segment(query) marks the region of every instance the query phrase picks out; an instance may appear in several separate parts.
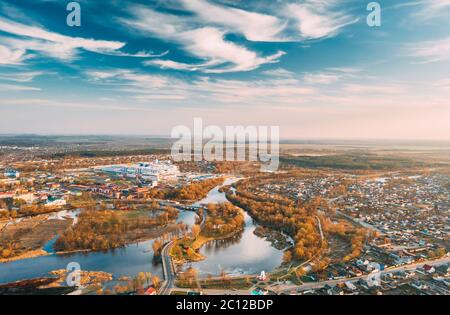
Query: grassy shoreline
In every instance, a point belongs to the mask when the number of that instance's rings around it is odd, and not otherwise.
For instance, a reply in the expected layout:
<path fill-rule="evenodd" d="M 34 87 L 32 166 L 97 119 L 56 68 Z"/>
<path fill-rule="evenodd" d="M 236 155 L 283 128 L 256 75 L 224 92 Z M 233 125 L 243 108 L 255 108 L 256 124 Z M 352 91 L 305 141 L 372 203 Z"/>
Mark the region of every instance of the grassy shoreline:
<path fill-rule="evenodd" d="M 80 253 L 101 252 L 105 252 L 101 250 L 87 249 L 79 249 L 70 251 L 66 251 L 48 252 L 42 249 L 32 250 L 28 251 L 20 255 L 14 257 L 6 258 L 0 258 L 0 264 L 35 258 L 54 255 L 68 255 Z M 120 247 L 116 247 L 107 249 L 106 252 L 110 251 L 113 250 L 122 248 L 127 246 L 144 242 L 158 238 L 154 235 L 155 231 L 147 237 L 142 237 L 131 241 Z"/>

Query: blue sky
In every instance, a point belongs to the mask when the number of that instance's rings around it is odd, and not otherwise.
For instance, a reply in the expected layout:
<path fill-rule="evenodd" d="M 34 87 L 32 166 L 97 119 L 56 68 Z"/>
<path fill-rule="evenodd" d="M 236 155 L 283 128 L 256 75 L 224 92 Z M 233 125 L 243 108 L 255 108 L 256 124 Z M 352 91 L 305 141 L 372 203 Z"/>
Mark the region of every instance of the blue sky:
<path fill-rule="evenodd" d="M 91 134 L 168 134 L 175 125 L 191 125 L 194 117 L 204 118 L 204 124 L 227 125 L 279 125 L 282 138 L 434 139 L 450 140 L 450 0 L 432 0 L 378 1 L 382 9 L 382 25 L 371 29 L 366 22 L 368 0 L 260 0 L 256 1 L 230 0 L 81 1 L 81 27 L 69 27 L 66 23 L 66 5 L 71 1 L 59 0 L 3 0 L 0 4 L 0 133 Z"/>

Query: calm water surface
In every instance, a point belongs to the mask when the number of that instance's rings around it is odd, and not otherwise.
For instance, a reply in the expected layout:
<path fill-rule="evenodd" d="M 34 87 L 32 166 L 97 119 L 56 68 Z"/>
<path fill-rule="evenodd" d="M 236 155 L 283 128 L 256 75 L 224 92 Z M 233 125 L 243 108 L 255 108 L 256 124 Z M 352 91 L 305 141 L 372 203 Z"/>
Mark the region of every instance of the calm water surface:
<path fill-rule="evenodd" d="M 200 275 L 206 275 L 208 274 L 217 275 L 224 271 L 228 274 L 232 275 L 249 274 L 258 274 L 262 271 L 270 271 L 279 266 L 282 261 L 283 251 L 274 248 L 271 243 L 257 236 L 253 233 L 256 227 L 251 217 L 244 211 L 245 223 L 245 228 L 243 232 L 229 239 L 223 240 L 212 241 L 203 246 L 200 252 L 207 257 L 205 260 L 187 265 L 198 269 Z M 215 189 L 211 190 L 207 197 L 195 204 L 221 203 L 227 201 L 225 194 L 219 192 L 220 187 L 216 187 Z M 238 179 L 228 179 L 224 182 L 224 186 L 238 181 Z"/>
<path fill-rule="evenodd" d="M 60 269 L 66 269 L 68 262 L 78 262 L 83 270 L 94 271 L 105 271 L 113 274 L 115 279 L 124 276 L 133 277 L 142 271 L 150 272 L 162 278 L 162 266 L 153 262 L 152 240 L 144 242 L 128 245 L 123 248 L 105 252 L 97 252 L 79 253 L 68 255 L 53 255 L 22 260 L 8 263 L 0 264 L 0 283 L 4 283 L 43 276 L 47 276 L 50 271 Z M 252 234 L 256 227 L 252 219 L 245 212 L 245 229 L 241 234 L 226 240 L 209 242 L 201 249 L 201 253 L 208 257 L 203 261 L 191 264 L 192 267 L 198 268 L 201 274 L 218 274 L 222 271 L 232 274 L 253 274 L 261 272 L 262 270 L 269 271 L 280 265 L 283 252 L 272 247 L 270 243 Z M 217 203 L 226 202 L 225 194 L 219 192 L 219 186 L 210 191 L 207 197 L 196 204 Z M 191 226 L 195 223 L 196 213 L 188 211 L 180 211 L 179 221 Z M 43 247 L 52 254 L 52 245 L 56 239 L 53 239 Z M 237 181 L 237 179 L 227 179 L 223 185 L 229 185 Z"/>

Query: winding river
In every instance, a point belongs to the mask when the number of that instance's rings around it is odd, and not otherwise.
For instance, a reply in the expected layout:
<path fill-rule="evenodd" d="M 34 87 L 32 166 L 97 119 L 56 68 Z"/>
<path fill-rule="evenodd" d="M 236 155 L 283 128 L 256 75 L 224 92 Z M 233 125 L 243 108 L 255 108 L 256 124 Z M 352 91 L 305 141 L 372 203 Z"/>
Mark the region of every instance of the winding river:
<path fill-rule="evenodd" d="M 253 232 L 257 228 L 252 218 L 244 211 L 245 225 L 244 231 L 238 235 L 229 239 L 212 241 L 204 245 L 200 251 L 207 258 L 202 261 L 189 264 L 191 266 L 199 270 L 199 275 L 218 275 L 223 271 L 229 275 L 258 274 L 262 271 L 270 271 L 277 267 L 281 264 L 283 254 L 283 250 L 278 250 L 272 246 L 270 242 L 257 236 Z M 218 191 L 223 186 L 230 185 L 238 181 L 238 179 L 231 178 L 226 180 L 222 186 L 217 187 L 209 192 L 206 198 L 195 204 L 196 205 L 214 203 L 222 203 L 227 201 L 225 194 Z"/>
<path fill-rule="evenodd" d="M 57 255 L 51 252 L 53 239 L 43 248 L 49 251 L 49 255 L 0 264 L 0 284 L 21 280 L 47 276 L 50 271 L 60 269 L 65 269 L 70 262 L 78 262 L 83 270 L 94 271 L 105 271 L 113 274 L 115 280 L 122 276 L 133 277 L 139 272 L 148 271 L 162 278 L 162 270 L 161 265 L 152 263 L 152 248 L 153 240 L 132 244 L 120 249 L 113 250 L 106 252 L 90 252 L 65 255 Z M 256 236 L 253 232 L 256 227 L 252 219 L 244 211 L 246 227 L 242 233 L 226 240 L 208 242 L 200 251 L 207 259 L 189 265 L 199 269 L 201 275 L 213 274 L 218 275 L 222 271 L 232 275 L 260 273 L 262 270 L 269 271 L 280 265 L 283 252 L 274 248 L 270 242 Z M 220 186 L 211 190 L 206 198 L 195 204 L 217 203 L 226 202 L 225 194 L 219 192 Z M 188 211 L 180 211 L 179 221 L 191 225 L 195 223 L 196 213 Z M 239 179 L 227 179 L 223 185 L 230 185 Z"/>

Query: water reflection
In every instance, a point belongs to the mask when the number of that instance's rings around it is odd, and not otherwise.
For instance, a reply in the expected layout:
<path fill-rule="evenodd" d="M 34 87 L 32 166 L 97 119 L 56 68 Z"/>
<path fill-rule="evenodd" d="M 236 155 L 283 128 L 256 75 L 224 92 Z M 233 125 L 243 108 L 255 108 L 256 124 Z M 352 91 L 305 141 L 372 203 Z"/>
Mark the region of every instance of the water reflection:
<path fill-rule="evenodd" d="M 241 232 L 231 237 L 224 239 L 214 240 L 209 242 L 205 244 L 203 248 L 203 252 L 207 255 L 216 254 L 218 251 L 226 249 L 231 246 L 237 244 L 241 241 L 243 233 L 244 232 Z"/>
<path fill-rule="evenodd" d="M 73 262 L 78 262 L 81 266 L 82 270 L 93 271 L 104 271 L 112 274 L 117 278 L 122 276 L 133 277 L 138 273 L 142 271 L 148 271 L 161 277 L 162 273 L 160 265 L 154 265 L 153 260 L 152 248 L 153 240 L 130 245 L 123 248 L 107 251 L 109 252 L 86 252 L 64 255 L 52 255 L 28 259 L 6 263 L 0 265 L 0 283 L 5 283 L 20 280 L 48 276 L 48 272 L 60 269 L 66 269 L 68 263 Z"/>
<path fill-rule="evenodd" d="M 152 248 L 153 240 L 150 240 L 128 245 L 124 247 L 101 252 L 81 252 L 63 255 L 56 255 L 52 249 L 52 244 L 57 239 L 53 239 L 45 245 L 45 250 L 51 255 L 4 263 L 0 264 L 0 284 L 21 280 L 48 276 L 49 271 L 61 269 L 66 269 L 68 263 L 73 262 L 78 262 L 81 266 L 82 270 L 91 271 L 104 271 L 113 274 L 115 279 L 123 276 L 130 277 L 135 277 L 140 271 L 147 271 L 162 278 L 162 269 L 160 263 L 153 259 L 153 250 Z M 180 211 L 180 216 L 178 221 L 191 225 L 195 222 L 196 213 L 188 211 Z"/>
<path fill-rule="evenodd" d="M 154 261 L 152 248 L 153 240 L 128 245 L 122 248 L 103 252 L 84 252 L 67 255 L 52 255 L 0 264 L 0 283 L 4 283 L 26 279 L 48 276 L 49 271 L 61 269 L 66 269 L 67 264 L 71 262 L 78 262 L 83 270 L 94 271 L 104 271 L 113 274 L 115 279 L 123 276 L 134 277 L 141 271 L 147 271 L 162 278 L 162 268 L 158 261 Z M 217 275 L 224 271 L 231 275 L 248 274 L 254 274 L 259 273 L 263 270 L 268 271 L 272 270 L 281 263 L 283 252 L 272 247 L 270 242 L 258 237 L 253 233 L 256 227 L 253 221 L 248 214 L 244 212 L 245 222 L 245 229 L 239 234 L 227 239 L 209 242 L 202 247 L 201 253 L 208 257 L 203 261 L 190 264 L 199 270 L 200 275 L 212 274 Z M 220 186 L 210 191 L 207 197 L 196 204 L 219 203 L 227 201 L 225 194 L 219 192 Z M 182 222 L 189 226 L 193 225 L 197 217 L 196 212 L 186 211 L 180 211 L 178 222 Z M 226 180 L 224 185 L 230 185 L 239 179 L 232 178 Z M 45 247 L 51 252 L 50 248 L 51 242 Z"/>
<path fill-rule="evenodd" d="M 242 232 L 230 238 L 223 240 L 215 240 L 207 243 L 201 248 L 200 253 L 207 257 L 205 260 L 188 264 L 184 269 L 191 267 L 198 269 L 200 276 L 210 275 L 218 275 L 222 272 L 232 275 L 251 274 L 259 274 L 262 270 L 266 271 L 270 271 L 280 265 L 282 260 L 283 251 L 273 247 L 270 242 L 255 235 L 254 232 L 256 226 L 252 218 L 244 211 L 245 227 Z M 225 181 L 223 185 L 210 191 L 206 198 L 195 204 L 221 203 L 227 201 L 225 194 L 220 192 L 219 189 L 224 186 L 233 184 L 240 179 L 235 178 L 230 178 Z"/>

